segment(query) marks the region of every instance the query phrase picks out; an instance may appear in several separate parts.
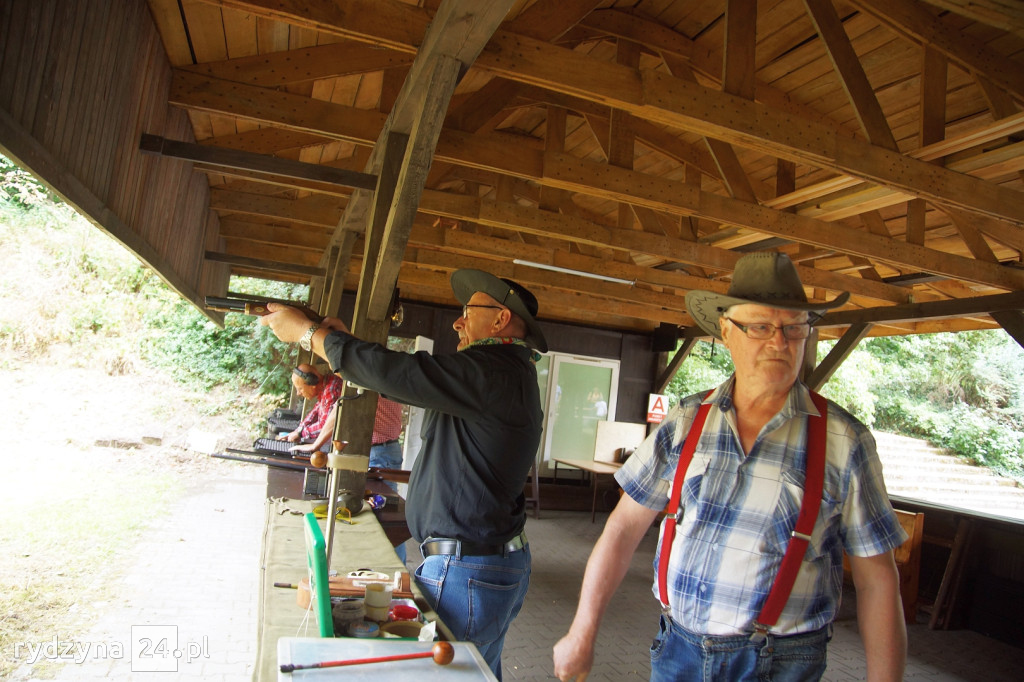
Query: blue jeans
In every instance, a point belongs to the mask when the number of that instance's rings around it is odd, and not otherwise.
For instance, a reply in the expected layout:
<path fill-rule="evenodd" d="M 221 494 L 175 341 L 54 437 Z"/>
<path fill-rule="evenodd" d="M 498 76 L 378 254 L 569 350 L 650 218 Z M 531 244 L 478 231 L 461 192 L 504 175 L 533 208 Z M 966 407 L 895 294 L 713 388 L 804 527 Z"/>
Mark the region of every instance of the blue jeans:
<path fill-rule="evenodd" d="M 375 445 L 371 447 L 369 459 L 369 466 L 378 468 L 401 469 L 403 461 L 403 454 L 401 445 L 398 441 L 387 444 Z M 385 482 L 388 486 L 397 492 L 397 483 L 391 482 Z"/>
<path fill-rule="evenodd" d="M 703 636 L 688 632 L 662 615 L 659 633 L 651 647 L 651 682 L 674 682 L 680 680 L 698 682 L 794 682 L 820 679 L 825 671 L 827 660 L 827 644 L 831 636 L 831 626 L 807 633 L 780 637 L 769 634 L 764 641 L 752 643 L 748 635 L 728 636 Z"/>
<path fill-rule="evenodd" d="M 370 452 L 370 459 L 369 466 L 373 467 L 382 468 L 401 469 L 403 460 L 402 445 L 397 441 L 386 444 L 372 445 Z"/>
<path fill-rule="evenodd" d="M 497 678 L 501 680 L 501 655 L 505 637 L 510 625 L 521 609 L 528 589 L 531 566 L 530 549 L 528 545 L 522 549 L 507 555 L 477 556 L 435 555 L 427 557 L 415 572 L 417 581 L 426 598 L 457 640 L 473 642 Z"/>
<path fill-rule="evenodd" d="M 378 468 L 401 469 L 403 461 L 403 454 L 401 444 L 397 442 L 372 446 L 370 452 L 369 466 Z M 395 547 L 396 553 L 404 564 L 407 558 L 407 553 L 404 544 Z M 385 484 L 393 490 L 397 492 L 397 483 L 386 481 Z"/>

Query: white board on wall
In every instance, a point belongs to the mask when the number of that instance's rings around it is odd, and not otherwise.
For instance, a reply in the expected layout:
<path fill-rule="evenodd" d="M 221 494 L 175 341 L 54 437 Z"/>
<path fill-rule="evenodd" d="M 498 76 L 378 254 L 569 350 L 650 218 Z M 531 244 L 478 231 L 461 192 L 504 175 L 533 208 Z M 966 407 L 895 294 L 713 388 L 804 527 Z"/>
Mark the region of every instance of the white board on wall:
<path fill-rule="evenodd" d="M 642 423 L 619 422 L 613 421 L 598 422 L 594 456 L 594 460 L 612 462 L 616 460 L 615 451 L 620 448 L 634 449 L 641 444 L 647 434 L 647 425 Z"/>

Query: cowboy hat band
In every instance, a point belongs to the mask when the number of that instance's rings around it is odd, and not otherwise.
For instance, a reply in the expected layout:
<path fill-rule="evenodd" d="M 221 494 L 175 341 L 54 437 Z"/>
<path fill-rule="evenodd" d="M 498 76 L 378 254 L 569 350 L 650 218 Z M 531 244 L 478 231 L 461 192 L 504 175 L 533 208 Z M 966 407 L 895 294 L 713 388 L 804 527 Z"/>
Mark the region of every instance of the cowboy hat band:
<path fill-rule="evenodd" d="M 461 269 L 454 272 L 451 277 L 451 285 L 453 292 L 461 304 L 466 305 L 474 293 L 481 292 L 489 296 L 524 320 L 527 327 L 527 334 L 524 341 L 539 352 L 547 352 L 548 346 L 539 324 L 535 319 L 538 309 L 537 299 L 532 293 L 519 284 L 511 280 L 497 277 L 484 271 L 473 269 Z"/>
<path fill-rule="evenodd" d="M 752 304 L 787 310 L 820 312 L 841 306 L 846 303 L 850 292 L 843 292 L 831 302 L 812 302 L 808 301 L 794 264 L 786 254 L 774 252 L 758 252 L 745 255 L 738 259 L 727 294 L 703 290 L 693 290 L 687 293 L 685 298 L 688 311 L 700 327 L 715 338 L 721 339 L 720 317 L 729 308 L 736 305 Z"/>

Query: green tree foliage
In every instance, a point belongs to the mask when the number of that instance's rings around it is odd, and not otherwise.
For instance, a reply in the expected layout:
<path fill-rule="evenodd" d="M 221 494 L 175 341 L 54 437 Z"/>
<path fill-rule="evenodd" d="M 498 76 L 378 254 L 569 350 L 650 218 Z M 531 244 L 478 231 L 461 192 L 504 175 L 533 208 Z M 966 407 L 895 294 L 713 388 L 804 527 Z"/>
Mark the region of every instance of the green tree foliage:
<path fill-rule="evenodd" d="M 834 401 L 871 429 L 876 427 L 876 412 L 878 400 L 874 392 L 869 388 L 875 385 L 884 370 L 882 363 L 861 348 L 857 348 L 851 354 L 838 368 L 831 378 L 821 389 L 822 395 Z M 818 362 L 824 358 L 834 345 L 834 342 L 820 344 Z"/>
<path fill-rule="evenodd" d="M 65 213 L 66 206 L 31 174 L 23 170 L 3 155 L 0 155 L 0 204 L 23 210 L 33 209 L 54 210 Z"/>
<path fill-rule="evenodd" d="M 208 386 L 240 382 L 257 386 L 262 393 L 284 396 L 290 391 L 290 372 L 297 360 L 295 348 L 279 342 L 269 329 L 258 324 L 257 318 L 234 313 L 226 313 L 222 330 L 191 305 L 176 297 L 146 317 L 150 332 L 147 357 L 155 364 L 165 368 L 178 378 Z M 232 292 L 300 301 L 306 297 L 306 287 L 237 277 L 232 283 Z"/>
<path fill-rule="evenodd" d="M 5 305 L 0 307 L 0 346 L 22 357 L 42 354 L 57 346 L 68 346 L 72 362 L 102 362 L 110 373 L 128 373 L 136 363 L 145 362 L 169 369 L 177 378 L 209 388 L 218 385 L 257 387 L 261 393 L 283 398 L 290 391 L 290 369 L 295 360 L 295 349 L 281 343 L 252 317 L 228 312 L 222 329 L 166 285 L 153 271 L 58 199 L 31 176 L 0 155 L 0 291 Z M 291 300 L 302 300 L 308 295 L 306 286 L 237 277 L 230 285 L 233 292 Z"/>
<path fill-rule="evenodd" d="M 673 406 L 686 396 L 715 387 L 729 377 L 734 370 L 730 354 L 719 342 L 711 343 L 698 340 L 689 357 L 684 361 L 666 389 L 670 405 Z"/>
<path fill-rule="evenodd" d="M 137 338 L 141 330 L 138 312 L 150 303 L 158 279 L 127 253 L 78 216 L 67 206 L 31 192 L 5 192 L 0 198 L 0 292 L 5 303 L 0 309 L 0 346 L 15 354 L 30 355 L 41 353 L 57 344 L 88 344 L 90 358 L 96 359 L 95 349 L 111 371 L 128 368 L 137 353 L 127 339 Z"/>
<path fill-rule="evenodd" d="M 870 390 L 877 396 L 876 425 L 882 429 L 926 438 L 971 460 L 1017 476 L 1024 474 L 1024 395 L 1020 378 L 1024 373 L 1024 356 L 1019 345 L 1004 332 L 994 330 L 868 339 L 863 345 L 866 351 L 883 364 L 885 371 L 877 376 Z"/>

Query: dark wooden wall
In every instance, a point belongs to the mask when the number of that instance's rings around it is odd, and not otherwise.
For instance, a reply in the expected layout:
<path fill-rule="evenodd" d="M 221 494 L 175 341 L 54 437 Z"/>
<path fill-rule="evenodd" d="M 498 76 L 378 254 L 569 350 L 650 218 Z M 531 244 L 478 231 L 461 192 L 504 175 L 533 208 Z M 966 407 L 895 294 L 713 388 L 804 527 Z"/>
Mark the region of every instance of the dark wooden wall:
<path fill-rule="evenodd" d="M 137 254 L 171 286 L 201 308 L 202 294 L 226 291 L 227 266 L 203 263 L 204 251 L 220 248 L 216 219 L 208 214 L 208 184 L 205 176 L 192 172 L 192 164 L 138 152 L 142 132 L 192 142 L 191 127 L 185 113 L 167 106 L 171 70 L 146 2 L 142 0 L 95 1 L 85 0 L 5 0 L 0 3 L 0 150 L 39 178 L 95 224 Z"/>

